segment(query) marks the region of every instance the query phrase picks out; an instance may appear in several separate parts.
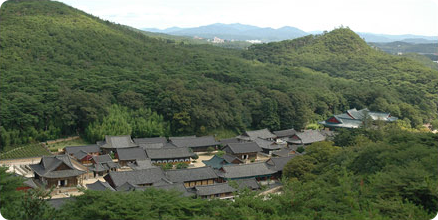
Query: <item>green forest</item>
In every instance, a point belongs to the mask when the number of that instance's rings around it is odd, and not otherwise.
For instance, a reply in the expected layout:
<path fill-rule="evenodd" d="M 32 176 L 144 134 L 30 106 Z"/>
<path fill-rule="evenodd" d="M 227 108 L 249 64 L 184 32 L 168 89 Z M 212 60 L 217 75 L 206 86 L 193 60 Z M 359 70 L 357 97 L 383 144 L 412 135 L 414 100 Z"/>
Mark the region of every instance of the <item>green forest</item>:
<path fill-rule="evenodd" d="M 108 191 L 93 191 L 85 190 L 84 194 L 74 198 L 56 210 L 43 199 L 48 197 L 45 192 L 31 190 L 26 192 L 13 190 L 22 185 L 23 179 L 5 172 L 5 168 L 0 168 L 0 192 L 1 214 L 8 219 L 160 219 L 301 219 L 387 219 L 412 220 L 431 219 L 438 213 L 438 166 L 436 162 L 438 155 L 438 135 L 429 132 L 417 133 L 402 130 L 396 123 L 375 129 L 344 130 L 331 142 L 321 142 L 308 146 L 305 155 L 296 157 L 289 161 L 283 172 L 283 189 L 281 194 L 270 194 L 263 197 L 252 191 L 239 191 L 235 201 L 214 199 L 208 200 L 179 196 L 182 194 L 175 191 L 158 191 L 153 188 L 142 191 L 118 192 Z"/>
<path fill-rule="evenodd" d="M 350 108 L 368 108 L 372 110 L 389 112 L 402 120 L 408 128 L 417 128 L 430 121 L 437 125 L 438 72 L 408 58 L 393 56 L 373 49 L 351 30 L 343 27 L 318 35 L 311 35 L 293 40 L 251 46 L 248 50 L 230 49 L 184 42 L 149 36 L 140 31 L 97 18 L 59 2 L 43 1 L 6 1 L 0 9 L 0 70 L 1 74 L 0 95 L 0 148 L 79 134 L 92 143 L 105 134 L 130 134 L 134 137 L 144 137 L 193 134 L 202 135 L 223 132 L 235 134 L 247 129 L 268 128 L 272 130 L 292 128 L 299 129 Z M 123 128 L 110 127 L 116 122 Z"/>

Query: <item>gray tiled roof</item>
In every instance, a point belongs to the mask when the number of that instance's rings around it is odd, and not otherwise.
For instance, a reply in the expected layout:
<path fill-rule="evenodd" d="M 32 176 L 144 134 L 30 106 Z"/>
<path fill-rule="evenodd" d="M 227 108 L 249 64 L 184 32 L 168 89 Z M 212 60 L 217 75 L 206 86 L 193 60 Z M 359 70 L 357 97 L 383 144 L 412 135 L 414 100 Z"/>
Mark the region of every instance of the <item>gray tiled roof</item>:
<path fill-rule="evenodd" d="M 91 184 L 86 184 L 87 189 L 92 190 L 98 191 L 102 191 L 106 190 L 115 191 L 107 182 L 103 182 L 99 180 Z"/>
<path fill-rule="evenodd" d="M 73 202 L 77 199 L 74 197 L 64 197 L 66 198 L 62 198 L 50 199 L 46 200 L 50 206 L 51 205 L 53 208 L 57 209 L 61 208 L 64 204 L 70 202 L 70 201 Z"/>
<path fill-rule="evenodd" d="M 114 183 L 115 187 L 121 186 L 123 184 L 127 182 L 138 185 L 145 184 L 153 184 L 161 181 L 161 179 L 166 177 L 165 176 L 163 170 L 159 168 L 153 168 L 149 169 L 146 169 L 130 171 L 109 172 L 109 173 L 105 178 L 105 179 L 109 178 L 112 179 L 113 183 Z"/>
<path fill-rule="evenodd" d="M 180 147 L 178 148 L 171 148 L 151 149 L 146 149 L 146 153 L 149 158 L 154 160 L 163 159 L 168 159 L 185 158 L 194 156 L 194 153 L 191 152 L 189 148 L 185 147 Z"/>
<path fill-rule="evenodd" d="M 167 143 L 167 139 L 164 137 L 157 137 L 153 138 L 135 138 L 134 141 L 137 144 L 142 148 L 144 149 L 151 148 L 160 148 L 164 147 Z"/>
<path fill-rule="evenodd" d="M 316 142 L 324 141 L 326 138 L 325 136 L 321 134 L 318 130 L 306 130 L 302 132 L 298 132 L 294 135 L 299 138 L 297 139 L 290 138 L 286 141 L 293 144 L 310 144 Z"/>
<path fill-rule="evenodd" d="M 93 159 L 96 163 L 111 162 L 113 161 L 110 155 L 106 154 L 104 155 L 94 156 Z"/>
<path fill-rule="evenodd" d="M 171 181 L 175 183 L 178 183 L 190 181 L 194 181 L 212 179 L 218 178 L 217 174 L 214 171 L 211 167 L 202 167 L 198 168 L 184 169 L 171 170 L 167 170 L 166 173 L 166 177 Z"/>
<path fill-rule="evenodd" d="M 132 163 L 128 163 L 128 165 L 131 169 L 136 170 L 146 169 L 153 168 L 156 166 L 152 165 L 151 161 L 149 158 L 145 160 L 138 160 Z"/>
<path fill-rule="evenodd" d="M 318 123 L 328 127 L 355 128 L 357 128 L 362 126 L 365 115 L 368 115 L 373 120 L 377 120 L 390 121 L 388 122 L 394 121 L 398 119 L 397 117 L 392 117 L 391 118 L 390 113 L 376 112 L 372 112 L 367 109 L 367 108 L 359 110 L 353 109 L 347 110 L 346 113 L 339 114 L 333 116 L 328 119 L 324 121 L 318 122 Z M 329 119 L 333 118 L 332 117 L 334 117 L 339 123 L 330 122 Z"/>
<path fill-rule="evenodd" d="M 199 196 L 216 195 L 214 194 L 228 193 L 237 191 L 236 189 L 232 187 L 227 183 L 217 183 L 213 185 L 195 186 L 196 194 Z"/>
<path fill-rule="evenodd" d="M 296 156 L 296 154 L 285 157 L 273 157 L 271 158 L 267 161 L 265 162 L 267 163 L 269 168 L 275 171 L 282 171 L 284 167 L 290 160 Z"/>
<path fill-rule="evenodd" d="M 254 142 L 245 142 L 243 143 L 231 143 L 227 145 L 224 149 L 225 152 L 233 154 L 245 153 L 260 152 L 263 150 Z"/>
<path fill-rule="evenodd" d="M 119 164 L 114 162 L 111 159 L 110 161 L 106 161 L 100 162 L 97 163 L 92 165 L 90 168 L 91 171 L 101 172 L 103 171 L 107 171 L 113 168 L 120 168 Z"/>
<path fill-rule="evenodd" d="M 292 136 L 297 132 L 293 129 L 289 129 L 285 130 L 273 131 L 274 134 L 279 138 L 286 137 L 290 137 Z"/>
<path fill-rule="evenodd" d="M 243 189 L 248 188 L 252 190 L 260 189 L 260 185 L 258 183 L 255 178 L 249 178 L 245 179 L 239 179 L 234 181 L 238 184 L 238 188 L 239 190 Z"/>
<path fill-rule="evenodd" d="M 265 128 L 265 129 L 250 131 L 245 131 L 245 133 L 241 136 L 245 136 L 249 137 L 250 140 L 254 140 L 258 137 L 263 139 L 276 138 L 276 136 L 269 131 L 269 130 Z"/>
<path fill-rule="evenodd" d="M 72 155 L 79 160 L 80 160 L 87 156 L 88 154 L 88 153 L 82 150 L 81 150 L 77 152 Z"/>
<path fill-rule="evenodd" d="M 120 160 L 143 160 L 147 159 L 147 156 L 145 152 L 146 151 L 141 148 L 138 147 L 134 148 L 121 148 L 117 149 L 117 153 L 119 161 Z"/>
<path fill-rule="evenodd" d="M 203 163 L 207 166 L 209 166 L 215 169 L 219 169 L 225 164 L 227 164 L 227 162 L 222 158 L 216 155 L 214 155 L 211 159 L 207 160 L 202 160 Z"/>
<path fill-rule="evenodd" d="M 74 154 L 82 150 L 83 151 L 87 153 L 96 153 L 100 152 L 100 149 L 98 145 L 94 144 L 95 145 L 78 146 L 68 146 L 64 148 L 64 149 L 67 155 L 68 153 L 69 155 Z"/>
<path fill-rule="evenodd" d="M 253 141 L 256 142 L 258 146 L 264 149 L 275 150 L 280 149 L 281 147 L 281 146 L 276 144 L 276 142 L 263 139 L 259 138 L 257 138 Z"/>
<path fill-rule="evenodd" d="M 82 174 L 86 172 L 77 169 L 72 165 L 70 156 L 68 155 L 55 155 L 53 156 L 43 156 L 39 164 L 33 164 L 29 165 L 32 170 L 40 176 L 46 177 L 49 178 L 61 178 L 66 177 L 77 176 Z M 64 164 L 68 167 L 71 169 L 55 171 L 55 169 L 61 165 Z"/>
<path fill-rule="evenodd" d="M 228 139 L 222 139 L 219 141 L 222 146 L 225 146 L 230 143 L 240 143 L 241 141 L 237 138 L 230 138 Z"/>
<path fill-rule="evenodd" d="M 167 143 L 167 139 L 164 137 L 155 137 L 153 138 L 134 138 L 133 141 L 137 144 L 142 144 L 149 143 L 147 144 L 160 143 Z"/>
<path fill-rule="evenodd" d="M 235 160 L 237 159 L 237 160 L 241 162 L 239 163 L 243 163 L 243 161 L 237 157 L 232 155 L 226 154 L 225 153 L 222 157 L 226 162 L 231 163 Z"/>
<path fill-rule="evenodd" d="M 105 144 L 102 145 L 101 148 L 113 149 L 122 148 L 126 148 L 137 147 L 138 145 L 134 143 L 131 139 L 130 135 L 115 136 L 111 136 L 107 135 L 106 137 L 105 135 Z"/>
<path fill-rule="evenodd" d="M 224 166 L 222 169 L 225 171 L 220 175 L 224 178 L 228 179 L 245 178 L 250 178 L 258 176 L 270 175 L 275 173 L 276 171 L 270 170 L 266 164 L 267 163 L 261 162 L 263 163 L 259 163 L 241 164 Z"/>
<path fill-rule="evenodd" d="M 288 146 L 290 147 L 284 148 L 282 149 L 277 151 L 273 151 L 272 154 L 274 156 L 285 157 L 295 154 L 297 154 L 296 150 L 298 147 L 299 146 L 292 147 L 294 146 Z"/>
<path fill-rule="evenodd" d="M 39 188 L 37 184 L 32 178 L 31 178 L 27 179 L 27 180 L 23 182 L 23 184 L 34 189 Z"/>
<path fill-rule="evenodd" d="M 173 137 L 169 137 L 169 139 L 171 142 L 175 140 L 179 140 L 190 139 L 196 138 L 196 136 L 194 135 L 190 136 L 185 136 Z"/>
<path fill-rule="evenodd" d="M 182 192 L 182 196 L 190 197 L 191 196 L 195 194 L 193 193 L 188 191 L 185 187 L 183 183 L 175 183 L 166 185 L 158 186 L 153 187 L 159 190 L 164 190 L 169 191 L 174 190 L 180 192 Z"/>
<path fill-rule="evenodd" d="M 219 145 L 219 142 L 216 141 L 213 136 L 204 136 L 202 137 L 193 137 L 177 138 L 173 137 L 169 138 L 173 144 L 179 147 L 201 147 L 214 146 Z"/>
<path fill-rule="evenodd" d="M 136 185 L 129 182 L 125 182 L 125 183 L 115 188 L 116 191 L 132 191 L 137 189 L 135 188 L 140 188 L 140 187 Z"/>

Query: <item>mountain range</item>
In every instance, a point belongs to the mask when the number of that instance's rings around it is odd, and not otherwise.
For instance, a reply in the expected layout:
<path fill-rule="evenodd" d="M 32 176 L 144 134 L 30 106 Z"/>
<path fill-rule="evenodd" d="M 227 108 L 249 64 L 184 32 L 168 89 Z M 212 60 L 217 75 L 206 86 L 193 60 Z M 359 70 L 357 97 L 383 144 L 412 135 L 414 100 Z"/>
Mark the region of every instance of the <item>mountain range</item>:
<path fill-rule="evenodd" d="M 262 42 L 267 42 L 278 41 L 297 38 L 311 34 L 320 34 L 324 32 L 320 31 L 316 31 L 306 32 L 295 27 L 286 26 L 281 28 L 275 29 L 269 27 L 265 28 L 237 23 L 230 24 L 216 23 L 210 25 L 188 28 L 173 27 L 165 29 L 149 28 L 143 28 L 144 31 L 162 33 L 173 35 L 182 36 L 199 37 L 213 39 L 211 38 L 218 37 L 227 40 L 237 40 L 241 41 L 252 40 L 259 40 Z M 412 43 L 438 43 L 438 36 L 426 36 L 406 34 L 404 35 L 398 35 L 378 34 L 362 32 L 356 33 L 367 42 L 378 42 L 383 43 L 396 41 L 400 41 Z"/>

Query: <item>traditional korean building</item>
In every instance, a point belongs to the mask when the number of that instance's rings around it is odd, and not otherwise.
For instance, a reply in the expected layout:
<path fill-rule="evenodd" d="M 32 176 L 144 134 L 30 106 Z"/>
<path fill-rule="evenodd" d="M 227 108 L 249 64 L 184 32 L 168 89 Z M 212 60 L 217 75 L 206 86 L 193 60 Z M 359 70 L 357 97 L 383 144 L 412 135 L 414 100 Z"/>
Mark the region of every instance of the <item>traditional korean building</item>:
<path fill-rule="evenodd" d="M 194 152 L 206 152 L 208 148 L 212 147 L 213 149 L 217 149 L 220 143 L 215 140 L 213 136 L 206 136 L 200 137 L 192 136 L 189 136 L 185 137 L 171 137 L 169 138 L 172 144 L 176 145 L 178 147 L 186 147 L 190 148 Z"/>
<path fill-rule="evenodd" d="M 143 160 L 137 160 L 134 162 L 126 164 L 133 170 L 138 170 L 154 168 L 157 167 L 152 164 L 151 159 L 147 158 L 149 159 Z"/>
<path fill-rule="evenodd" d="M 178 148 L 164 147 L 166 148 L 154 149 L 146 149 L 146 154 L 153 164 L 166 163 L 174 163 L 172 164 L 183 162 L 188 164 L 192 163 L 191 162 L 190 158 L 194 156 L 194 153 L 190 151 L 190 149 L 186 147 L 176 147 Z"/>
<path fill-rule="evenodd" d="M 259 138 L 269 140 L 274 140 L 276 137 L 276 135 L 272 134 L 269 130 L 265 128 L 265 129 L 250 131 L 246 131 L 241 135 L 236 137 L 240 140 L 245 141 L 253 141 L 257 138 Z"/>
<path fill-rule="evenodd" d="M 43 156 L 39 164 L 33 164 L 29 165 L 34 172 L 34 178 L 39 184 L 49 188 L 53 186 L 58 187 L 75 187 L 82 182 L 82 175 L 86 173 L 86 172 L 77 168 L 72 164 L 71 159 L 69 155 L 57 155 L 53 156 Z"/>
<path fill-rule="evenodd" d="M 276 172 L 276 171 L 271 170 L 266 163 L 262 162 L 260 163 L 254 163 L 234 165 L 223 166 L 218 174 L 224 181 L 231 180 L 245 179 L 254 178 L 258 181 L 271 179 Z"/>
<path fill-rule="evenodd" d="M 105 140 L 100 142 L 97 142 L 97 145 L 100 147 L 104 154 L 110 153 L 110 152 L 114 153 L 118 150 L 117 149 L 138 147 L 138 145 L 132 141 L 131 136 L 129 135 L 115 136 L 111 136 L 107 135 L 106 137 L 105 135 Z"/>
<path fill-rule="evenodd" d="M 266 154 L 271 155 L 272 152 L 278 150 L 282 149 L 282 148 L 286 147 L 286 144 L 279 144 L 275 141 L 258 138 L 257 138 L 253 141 L 256 142 L 258 146 L 262 149 L 262 152 Z"/>
<path fill-rule="evenodd" d="M 167 143 L 167 139 L 164 137 L 156 137 L 152 138 L 134 138 L 133 141 L 140 147 L 144 149 L 156 149 L 163 148 Z"/>
<path fill-rule="evenodd" d="M 160 190 L 170 191 L 174 191 L 181 192 L 183 197 L 191 197 L 195 195 L 196 194 L 192 191 L 194 190 L 189 190 L 185 187 L 183 183 L 173 183 L 171 184 L 159 186 L 154 186 L 153 188 Z"/>
<path fill-rule="evenodd" d="M 238 190 L 250 189 L 251 190 L 257 190 L 261 188 L 259 184 L 255 178 L 245 178 L 247 179 L 242 179 L 232 180 L 236 182 L 238 186 Z"/>
<path fill-rule="evenodd" d="M 83 152 L 90 155 L 95 156 L 99 155 L 100 151 L 101 151 L 99 146 L 95 144 L 94 145 L 78 146 L 68 146 L 63 149 L 65 154 L 67 154 L 71 156 L 75 156 L 73 155 L 79 152 Z"/>
<path fill-rule="evenodd" d="M 205 165 L 213 168 L 214 169 L 219 169 L 226 165 L 233 164 L 239 164 L 245 162 L 236 157 L 231 155 L 226 154 L 221 157 L 215 155 L 209 160 L 204 160 L 202 161 Z"/>
<path fill-rule="evenodd" d="M 196 186 L 194 187 L 197 197 L 207 199 L 211 199 L 215 198 L 222 199 L 230 199 L 234 198 L 233 192 L 237 191 L 236 189 L 232 187 L 227 183 L 217 183 L 212 185 Z"/>
<path fill-rule="evenodd" d="M 296 132 L 296 130 L 292 129 L 289 129 L 285 130 L 273 131 L 274 135 L 278 136 L 276 137 L 279 138 L 285 138 L 292 137 Z"/>
<path fill-rule="evenodd" d="M 218 181 L 218 176 L 214 170 L 210 167 L 201 167 L 197 168 L 185 169 L 167 170 L 165 174 L 167 179 L 174 183 L 184 183 L 185 188 L 191 188 L 196 186 L 205 185 L 211 185 Z"/>
<path fill-rule="evenodd" d="M 104 178 L 106 182 L 110 184 L 110 186 L 116 189 L 127 182 L 136 186 L 153 186 L 170 184 L 171 182 L 166 179 L 165 175 L 163 170 L 157 167 L 158 168 L 144 169 L 141 170 L 127 171 L 109 172 Z"/>
<path fill-rule="evenodd" d="M 359 110 L 355 108 L 346 111 L 345 113 L 336 115 L 333 116 L 324 121 L 318 123 L 321 124 L 330 129 L 341 128 L 358 128 L 362 126 L 367 118 L 372 119 L 370 120 L 374 121 L 378 120 L 386 122 L 392 122 L 397 120 L 398 118 L 390 115 L 390 113 L 375 112 L 369 111 L 367 108 Z"/>
<path fill-rule="evenodd" d="M 242 141 L 237 138 L 230 138 L 226 139 L 222 139 L 219 141 L 220 145 L 224 147 L 225 146 L 230 143 L 241 143 Z"/>
<path fill-rule="evenodd" d="M 97 191 L 103 191 L 107 190 L 111 191 L 115 191 L 107 182 L 103 182 L 99 180 L 91 184 L 86 184 L 87 189 Z"/>
<path fill-rule="evenodd" d="M 244 143 L 231 143 L 226 146 L 223 150 L 228 154 L 230 154 L 242 160 L 246 160 L 257 159 L 257 153 L 262 151 L 262 149 L 254 142 L 246 142 Z"/>
<path fill-rule="evenodd" d="M 322 141 L 326 140 L 326 136 L 322 135 L 320 131 L 316 130 L 305 130 L 302 132 L 297 132 L 296 134 L 289 138 L 285 139 L 288 144 L 291 145 L 308 145 L 313 143 Z"/>
<path fill-rule="evenodd" d="M 273 157 L 268 160 L 265 162 L 268 166 L 268 168 L 274 171 L 276 171 L 276 174 L 275 174 L 277 178 L 280 178 L 282 174 L 282 172 L 286 164 L 297 155 L 290 155 L 292 156 L 282 157 Z"/>
<path fill-rule="evenodd" d="M 91 164 L 91 158 L 100 154 L 100 149 L 98 145 L 87 145 L 85 146 L 70 146 L 66 147 L 63 149 L 65 154 L 67 154 L 71 156 L 80 162 L 85 165 L 90 164 Z"/>
<path fill-rule="evenodd" d="M 134 147 L 136 148 L 121 148 L 117 149 L 115 156 L 118 160 L 118 163 L 122 166 L 127 166 L 128 163 L 131 163 L 136 161 L 137 160 L 145 160 L 148 158 L 146 154 L 145 150 L 139 147 Z"/>
<path fill-rule="evenodd" d="M 94 177 L 101 176 L 105 175 L 106 174 L 111 171 L 116 171 L 121 168 L 120 167 L 118 163 L 114 162 L 110 156 L 111 155 L 106 154 L 104 155 L 94 156 L 91 161 L 92 162 L 92 166 L 88 169 L 92 171 L 93 171 Z"/>

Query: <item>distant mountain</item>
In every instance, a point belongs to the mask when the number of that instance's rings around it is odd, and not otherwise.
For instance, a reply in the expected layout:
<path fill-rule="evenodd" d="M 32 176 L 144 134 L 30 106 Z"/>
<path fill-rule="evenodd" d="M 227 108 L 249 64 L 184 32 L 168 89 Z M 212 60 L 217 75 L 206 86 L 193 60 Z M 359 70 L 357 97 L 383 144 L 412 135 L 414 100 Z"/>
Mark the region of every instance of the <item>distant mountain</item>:
<path fill-rule="evenodd" d="M 388 43 L 389 42 L 400 41 L 412 43 L 438 43 L 438 36 L 429 36 L 413 35 L 409 34 L 401 35 L 396 35 L 378 34 L 368 33 L 358 32 L 357 34 L 361 37 L 365 39 L 365 41 L 370 42 Z"/>
<path fill-rule="evenodd" d="M 141 29 L 145 31 L 165 33 L 167 34 L 183 36 L 189 36 L 193 37 L 196 36 L 204 38 L 211 38 L 218 37 L 227 40 L 236 40 L 240 41 L 251 40 L 259 40 L 263 42 L 279 41 L 289 39 L 293 39 L 307 35 L 309 34 L 297 28 L 288 26 L 277 29 L 269 28 L 261 28 L 256 26 L 240 24 L 239 23 L 229 24 L 216 23 L 210 25 L 191 28 L 179 28 L 175 27 L 162 30 L 151 28 L 147 28 Z"/>
<path fill-rule="evenodd" d="M 306 32 L 297 28 L 288 26 L 276 29 L 272 28 L 265 28 L 237 23 L 231 24 L 216 23 L 211 25 L 189 28 L 172 27 L 165 29 L 147 28 L 143 28 L 144 31 L 169 34 L 171 35 L 208 38 L 210 39 L 217 37 L 227 40 L 237 40 L 241 41 L 250 40 L 259 40 L 263 42 L 281 41 L 283 40 L 292 39 L 312 34 L 322 34 L 324 31 L 314 31 Z M 426 36 L 406 34 L 404 35 L 398 35 L 378 34 L 362 32 L 356 33 L 367 42 L 387 43 L 389 42 L 400 41 L 417 44 L 422 43 L 438 43 L 438 36 Z"/>

